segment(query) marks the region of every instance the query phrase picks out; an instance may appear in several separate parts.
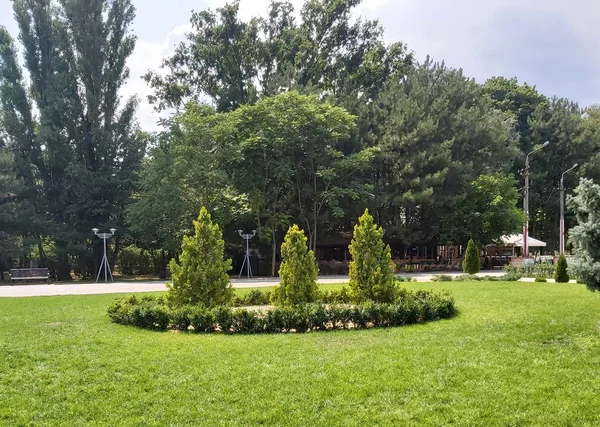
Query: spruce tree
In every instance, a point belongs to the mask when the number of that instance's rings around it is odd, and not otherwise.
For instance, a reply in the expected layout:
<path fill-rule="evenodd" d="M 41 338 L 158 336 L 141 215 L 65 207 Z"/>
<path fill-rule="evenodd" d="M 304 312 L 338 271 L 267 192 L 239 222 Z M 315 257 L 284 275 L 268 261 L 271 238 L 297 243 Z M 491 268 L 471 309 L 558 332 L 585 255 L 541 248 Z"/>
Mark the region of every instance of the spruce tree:
<path fill-rule="evenodd" d="M 480 261 L 478 249 L 473 240 L 474 239 L 470 239 L 468 243 L 466 251 L 465 258 L 463 262 L 463 271 L 468 274 L 477 274 L 480 270 Z"/>
<path fill-rule="evenodd" d="M 579 185 L 574 191 L 574 195 L 567 199 L 568 206 L 575 213 L 577 220 L 577 225 L 570 230 L 569 237 L 575 248 L 575 256 L 569 263 L 568 270 L 580 283 L 584 283 L 591 290 L 596 291 L 600 290 L 600 238 L 599 234 L 600 226 L 600 185 L 588 179 L 581 179 Z"/>
<path fill-rule="evenodd" d="M 186 304 L 199 304 L 209 307 L 230 303 L 233 296 L 233 292 L 227 271 L 231 270 L 231 260 L 224 260 L 224 241 L 218 224 L 213 224 L 211 217 L 206 208 L 202 206 L 197 221 L 193 222 L 195 232 L 194 236 L 184 236 L 179 263 L 174 259 L 170 262 L 173 283 L 168 283 L 167 299 L 172 306 L 180 306 Z"/>
<path fill-rule="evenodd" d="M 350 265 L 350 287 L 354 298 L 358 301 L 370 300 L 382 302 L 392 302 L 395 295 L 395 284 L 390 247 L 383 242 L 383 229 L 375 224 L 373 218 L 369 213 L 367 209 L 359 219 L 359 223 L 354 228 L 353 240 L 348 248 L 352 257 Z"/>
<path fill-rule="evenodd" d="M 564 255 L 562 253 L 558 260 L 554 276 L 556 283 L 568 283 L 570 279 L 569 275 L 567 271 L 567 261 Z"/>
<path fill-rule="evenodd" d="M 317 282 L 318 270 L 316 260 L 313 251 L 307 249 L 307 238 L 303 231 L 296 225 L 289 228 L 281 247 L 282 262 L 279 271 L 279 275 L 281 279 L 280 285 L 272 294 L 272 302 L 277 305 L 298 305 L 315 301 L 318 297 L 318 287 Z"/>

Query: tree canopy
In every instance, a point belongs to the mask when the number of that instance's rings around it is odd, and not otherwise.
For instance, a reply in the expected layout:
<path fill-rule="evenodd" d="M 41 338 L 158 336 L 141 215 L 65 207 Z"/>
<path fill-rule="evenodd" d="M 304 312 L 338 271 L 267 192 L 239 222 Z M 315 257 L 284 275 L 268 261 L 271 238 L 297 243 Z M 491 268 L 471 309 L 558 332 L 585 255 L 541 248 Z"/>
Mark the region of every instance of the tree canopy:
<path fill-rule="evenodd" d="M 203 205 L 222 229 L 225 252 L 234 255 L 243 251 L 237 229 L 258 230 L 255 243 L 260 255 L 269 254 L 271 275 L 277 271 L 280 244 L 290 224 L 298 224 L 306 231 L 308 248 L 320 257 L 325 249 L 349 245 L 354 222 L 367 208 L 384 231 L 393 258 L 405 256 L 413 247 L 426 248 L 430 257 L 440 245 L 465 245 L 471 238 L 480 248 L 520 229 L 523 218 L 520 192 L 525 156 L 547 140 L 551 144 L 531 156 L 530 234 L 548 243 L 548 250 L 558 249 L 558 187 L 562 173 L 576 163 L 581 166 L 564 179 L 569 192 L 581 178 L 600 180 L 600 108 L 581 109 L 573 100 L 546 97 L 532 84 L 499 75 L 482 84 L 430 57 L 419 63 L 402 41 L 386 42 L 380 23 L 355 16 L 360 0 L 308 0 L 295 12 L 291 1 L 271 1 L 267 15 L 242 19 L 238 0 L 219 8 L 191 12 L 191 31 L 159 70 L 148 70 L 145 79 L 152 91 L 150 100 L 159 111 L 172 111 L 157 134 L 144 132 L 135 120 L 138 99 L 122 96 L 129 74 L 127 64 L 137 40 L 131 29 L 136 12 L 130 0 L 13 0 L 19 47 L 5 28 L 0 30 L 0 266 L 27 264 L 31 259 L 49 267 L 58 278 L 69 279 L 71 271 L 90 277 L 101 255 L 90 229 L 115 227 L 118 231 L 108 250 L 114 259 L 123 246 L 135 245 L 162 254 L 162 260 L 179 256 L 181 239 L 194 231 L 193 220 Z M 567 212 L 567 228 L 576 222 L 576 214 Z"/>

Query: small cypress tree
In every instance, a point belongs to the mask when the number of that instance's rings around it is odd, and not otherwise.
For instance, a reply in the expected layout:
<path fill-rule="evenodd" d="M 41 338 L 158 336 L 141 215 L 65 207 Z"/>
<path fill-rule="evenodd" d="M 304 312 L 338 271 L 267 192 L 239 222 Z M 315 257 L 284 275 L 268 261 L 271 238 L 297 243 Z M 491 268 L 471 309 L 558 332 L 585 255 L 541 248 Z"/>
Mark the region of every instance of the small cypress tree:
<path fill-rule="evenodd" d="M 272 302 L 277 305 L 297 305 L 316 301 L 318 298 L 318 287 L 317 282 L 318 270 L 316 260 L 313 251 L 308 251 L 307 244 L 307 239 L 304 233 L 296 224 L 289 228 L 281 247 L 282 262 L 279 271 L 279 275 L 281 279 L 280 285 L 272 294 Z"/>
<path fill-rule="evenodd" d="M 228 272 L 231 268 L 231 260 L 224 260 L 224 241 L 218 224 L 213 224 L 211 217 L 206 208 L 202 206 L 197 221 L 193 222 L 195 232 L 194 236 L 184 236 L 179 264 L 174 258 L 170 263 L 173 284 L 168 283 L 167 299 L 170 305 L 177 306 L 188 304 L 199 304 L 209 307 L 230 303 L 233 296 L 233 290 L 230 283 Z"/>
<path fill-rule="evenodd" d="M 359 223 L 355 225 L 353 239 L 349 247 L 352 258 L 350 265 L 350 286 L 354 299 L 358 301 L 371 300 L 381 302 L 393 302 L 395 295 L 395 284 L 390 247 L 383 242 L 383 229 L 375 224 L 373 218 L 369 213 L 367 209 L 359 219 Z"/>
<path fill-rule="evenodd" d="M 473 240 L 471 238 L 468 243 L 466 251 L 465 258 L 463 262 L 463 271 L 467 274 L 477 274 L 480 270 L 480 261 L 478 249 Z"/>
<path fill-rule="evenodd" d="M 555 271 L 554 278 L 557 283 L 568 283 L 570 279 L 567 269 L 567 261 L 565 255 L 561 254 L 558 259 Z"/>

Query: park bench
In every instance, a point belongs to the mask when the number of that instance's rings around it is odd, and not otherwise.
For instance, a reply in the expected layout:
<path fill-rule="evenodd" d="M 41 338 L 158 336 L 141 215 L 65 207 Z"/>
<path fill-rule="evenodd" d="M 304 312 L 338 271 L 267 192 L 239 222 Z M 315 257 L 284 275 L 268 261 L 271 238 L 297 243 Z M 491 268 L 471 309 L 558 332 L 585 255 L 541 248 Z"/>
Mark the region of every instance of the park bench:
<path fill-rule="evenodd" d="M 44 280 L 49 282 L 50 278 L 50 272 L 48 268 L 28 268 L 24 269 L 10 269 L 10 278 L 11 282 L 19 280 Z"/>

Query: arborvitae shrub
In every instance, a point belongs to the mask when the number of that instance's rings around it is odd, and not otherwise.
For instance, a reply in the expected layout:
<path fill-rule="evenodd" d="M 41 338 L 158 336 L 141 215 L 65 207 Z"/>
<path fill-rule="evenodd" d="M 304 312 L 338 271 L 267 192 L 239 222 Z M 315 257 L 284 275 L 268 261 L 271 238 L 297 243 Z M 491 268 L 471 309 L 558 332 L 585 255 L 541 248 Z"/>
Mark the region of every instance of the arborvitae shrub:
<path fill-rule="evenodd" d="M 228 273 L 231 268 L 231 260 L 224 260 L 224 242 L 221 231 L 218 225 L 213 223 L 207 210 L 203 207 L 200 211 L 198 218 L 194 223 L 195 234 L 191 236 L 184 236 L 179 263 L 172 259 L 170 265 L 173 283 L 168 283 L 167 299 L 171 305 L 176 307 L 188 304 L 200 304 L 210 307 L 230 303 L 233 295 Z"/>
<path fill-rule="evenodd" d="M 364 301 L 369 300 L 381 302 L 393 302 L 396 285 L 393 272 L 393 264 L 389 245 L 385 245 L 383 241 L 383 229 L 375 224 L 371 215 L 366 209 L 364 213 L 359 219 L 359 223 L 355 225 L 353 239 L 349 247 L 352 258 L 350 265 L 350 286 L 355 301 Z"/>
<path fill-rule="evenodd" d="M 558 259 L 555 271 L 554 278 L 557 283 L 568 283 L 570 279 L 567 269 L 568 266 L 566 258 L 562 253 Z"/>
<path fill-rule="evenodd" d="M 480 262 L 479 253 L 477 247 L 472 239 L 469 240 L 465 256 L 463 263 L 463 271 L 468 274 L 477 274 L 480 270 Z"/>
<path fill-rule="evenodd" d="M 318 300 L 319 296 L 317 281 L 318 270 L 317 265 L 313 251 L 308 251 L 307 244 L 307 239 L 303 231 L 299 229 L 297 225 L 293 225 L 288 231 L 282 244 L 281 249 L 282 262 L 279 271 L 279 275 L 281 279 L 279 287 L 274 290 L 271 297 L 273 303 L 277 305 L 296 305 L 313 302 Z"/>

